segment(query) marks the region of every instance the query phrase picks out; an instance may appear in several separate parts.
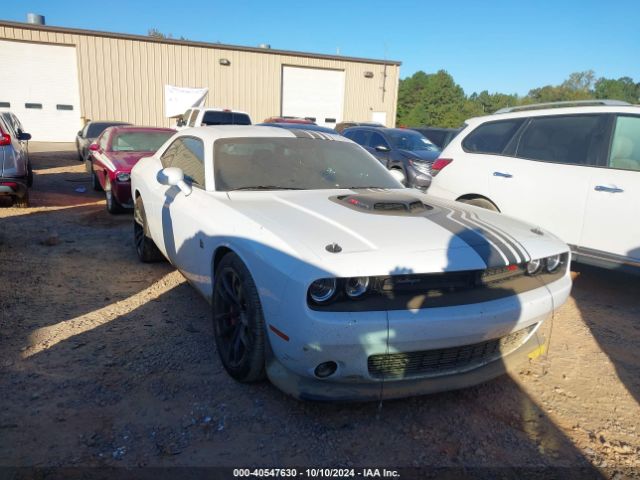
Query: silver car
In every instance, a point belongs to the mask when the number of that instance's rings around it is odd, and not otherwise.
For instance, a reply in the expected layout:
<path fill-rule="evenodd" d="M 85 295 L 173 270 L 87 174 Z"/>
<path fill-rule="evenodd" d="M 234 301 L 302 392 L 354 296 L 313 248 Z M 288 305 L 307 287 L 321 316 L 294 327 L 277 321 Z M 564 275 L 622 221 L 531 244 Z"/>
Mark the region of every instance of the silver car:
<path fill-rule="evenodd" d="M 21 124 L 15 115 L 10 112 L 1 112 L 0 117 L 0 194 L 12 197 L 15 206 L 24 208 L 29 206 L 29 189 L 33 182 L 33 175 L 27 148 L 27 142 L 31 139 L 31 135 L 24 132 Z"/>

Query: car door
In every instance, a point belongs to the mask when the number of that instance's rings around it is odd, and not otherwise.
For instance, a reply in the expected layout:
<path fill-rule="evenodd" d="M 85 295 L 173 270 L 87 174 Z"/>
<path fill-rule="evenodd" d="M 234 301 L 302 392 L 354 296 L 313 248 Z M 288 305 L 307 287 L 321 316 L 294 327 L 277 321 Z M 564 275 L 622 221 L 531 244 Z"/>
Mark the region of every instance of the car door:
<path fill-rule="evenodd" d="M 608 115 L 586 114 L 530 117 L 507 147 L 503 156 L 491 166 L 488 172 L 488 181 L 491 198 L 502 212 L 546 229 L 572 245 L 578 244 L 581 236 L 590 180 L 593 168 L 601 157 L 606 144 L 610 119 Z"/>
<path fill-rule="evenodd" d="M 580 251 L 586 255 L 593 255 L 610 260 L 629 262 L 640 267 L 640 116 L 626 115 L 619 115 L 615 117 L 611 146 L 604 168 L 593 169 L 590 180 L 582 235 L 579 242 Z"/>
<path fill-rule="evenodd" d="M 373 131 L 371 132 L 367 142 L 367 150 L 375 156 L 384 166 L 388 168 L 389 164 L 391 149 L 389 143 L 381 133 Z"/>
<path fill-rule="evenodd" d="M 187 279 L 198 288 L 202 288 L 210 282 L 210 259 L 204 258 L 206 254 L 204 247 L 205 242 L 204 233 L 200 227 L 202 218 L 211 213 L 206 211 L 207 198 L 208 194 L 205 190 L 204 155 L 204 144 L 200 138 L 188 136 L 176 139 L 177 147 L 168 166 L 179 168 L 183 171 L 185 180 L 192 188 L 192 192 L 187 196 L 176 186 L 164 186 L 165 190 L 161 216 L 164 235 L 164 246 L 167 256 L 176 267 L 180 269 Z"/>

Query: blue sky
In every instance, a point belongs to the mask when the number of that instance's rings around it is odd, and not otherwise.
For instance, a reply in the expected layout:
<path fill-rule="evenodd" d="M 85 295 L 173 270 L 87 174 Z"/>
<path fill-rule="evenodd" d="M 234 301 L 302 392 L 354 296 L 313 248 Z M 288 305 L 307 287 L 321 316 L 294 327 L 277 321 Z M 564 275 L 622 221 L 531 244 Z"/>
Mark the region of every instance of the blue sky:
<path fill-rule="evenodd" d="M 401 78 L 420 70 L 433 72 L 446 69 L 468 94 L 477 91 L 526 94 L 531 88 L 560 83 L 573 72 L 593 69 L 598 77 L 617 78 L 628 75 L 640 83 L 640 5 L 638 0 L 591 0 L 569 1 L 530 0 L 378 1 L 351 0 L 297 1 L 190 0 L 185 2 L 152 0 L 107 1 L 43 0 L 4 1 L 0 16 L 4 20 L 25 21 L 27 12 L 41 13 L 50 25 L 146 35 L 149 28 L 194 40 L 253 46 L 268 42 L 273 48 L 333 54 L 375 58 L 385 58 L 402 61 Z"/>

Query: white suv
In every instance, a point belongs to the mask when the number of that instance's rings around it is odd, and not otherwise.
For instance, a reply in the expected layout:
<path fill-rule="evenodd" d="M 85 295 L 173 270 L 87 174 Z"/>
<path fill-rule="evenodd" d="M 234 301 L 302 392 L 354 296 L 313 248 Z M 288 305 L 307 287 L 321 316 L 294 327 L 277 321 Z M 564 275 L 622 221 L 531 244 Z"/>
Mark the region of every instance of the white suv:
<path fill-rule="evenodd" d="M 621 102 L 604 100 L 584 102 L 562 102 L 504 109 L 493 115 L 468 120 L 464 129 L 446 148 L 432 166 L 433 182 L 428 193 L 441 197 L 462 201 L 517 217 L 551 231 L 571 245 L 576 261 L 640 272 L 640 107 Z"/>
<path fill-rule="evenodd" d="M 252 123 L 249 114 L 245 112 L 226 109 L 212 108 L 193 108 L 186 111 L 178 120 L 176 127 L 177 131 L 187 128 L 214 125 L 251 125 Z"/>

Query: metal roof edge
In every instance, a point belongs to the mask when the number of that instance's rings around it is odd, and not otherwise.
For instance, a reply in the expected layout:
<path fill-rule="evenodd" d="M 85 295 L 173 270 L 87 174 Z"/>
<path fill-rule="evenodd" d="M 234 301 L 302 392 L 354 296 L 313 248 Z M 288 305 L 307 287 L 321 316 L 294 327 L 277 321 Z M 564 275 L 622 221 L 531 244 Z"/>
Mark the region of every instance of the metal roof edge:
<path fill-rule="evenodd" d="M 151 37 L 149 36 L 82 29 L 45 25 L 29 24 L 29 23 L 0 20 L 0 27 L 21 28 L 31 30 L 40 30 L 61 33 L 104 37 L 140 41 L 207 48 L 241 51 L 245 52 L 297 56 L 329 60 L 375 64 L 395 66 L 400 66 L 402 62 L 394 60 L 385 60 L 322 54 L 297 51 L 255 47 L 250 47 L 217 43 Z"/>

